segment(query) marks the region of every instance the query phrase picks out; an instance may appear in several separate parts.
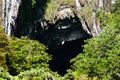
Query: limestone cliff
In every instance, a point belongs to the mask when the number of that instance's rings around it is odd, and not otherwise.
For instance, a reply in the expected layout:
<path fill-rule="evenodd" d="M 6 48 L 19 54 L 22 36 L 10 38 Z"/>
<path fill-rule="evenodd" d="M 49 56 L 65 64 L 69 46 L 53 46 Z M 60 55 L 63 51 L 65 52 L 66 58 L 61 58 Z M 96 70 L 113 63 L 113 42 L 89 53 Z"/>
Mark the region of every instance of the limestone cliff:
<path fill-rule="evenodd" d="M 79 19 L 82 24 L 84 30 L 87 31 L 88 34 L 94 36 L 98 36 L 101 31 L 101 27 L 103 27 L 99 24 L 101 23 L 95 18 L 97 18 L 96 16 L 97 12 L 101 11 L 106 12 L 106 11 L 109 12 L 111 5 L 115 3 L 115 0 L 70 0 L 72 1 L 67 0 L 63 1 L 64 0 L 59 0 L 53 1 L 51 0 L 51 3 L 48 4 L 48 9 L 46 11 L 45 17 L 46 19 L 50 19 L 51 21 L 51 18 L 53 22 L 56 21 L 60 18 L 63 19 L 67 17 L 75 17 L 73 16 L 77 15 Z M 55 8 L 51 10 L 51 7 Z M 55 20 L 54 19 L 55 17 Z"/>
<path fill-rule="evenodd" d="M 2 17 L 4 29 L 8 36 L 12 35 L 11 34 L 11 31 L 12 27 L 15 27 L 15 21 L 17 17 L 18 11 L 21 1 L 22 0 L 1 0 L 2 6 L 1 8 L 2 12 Z"/>
<path fill-rule="evenodd" d="M 3 13 L 2 8 L 2 0 L 0 0 L 0 25 L 2 25 L 2 11 Z"/>
<path fill-rule="evenodd" d="M 96 13 L 100 11 L 106 12 L 107 10 L 109 13 L 110 7 L 111 5 L 115 3 L 115 0 L 49 0 L 49 2 L 47 3 L 44 2 L 48 0 L 43 1 L 43 3 L 36 0 L 33 0 L 39 3 L 40 3 L 40 4 L 35 3 L 35 5 L 33 9 L 31 6 L 32 11 L 36 11 L 36 9 L 38 13 L 33 12 L 33 14 L 31 15 L 26 17 L 27 18 L 32 16 L 33 15 L 33 21 L 29 21 L 34 23 L 27 23 L 25 24 L 30 24 L 32 25 L 28 27 L 30 27 L 34 25 L 34 27 L 29 29 L 27 34 L 26 32 L 25 35 L 29 34 L 29 30 L 32 33 L 37 31 L 39 33 L 40 30 L 37 29 L 41 29 L 37 27 L 40 27 L 44 29 L 49 29 L 48 28 L 49 24 L 55 25 L 58 20 L 62 20 L 66 18 L 74 18 L 76 15 L 79 19 L 79 20 L 82 24 L 83 29 L 90 35 L 94 36 L 98 36 L 101 31 L 101 27 L 100 23 L 96 18 Z M 19 26 L 19 23 L 17 23 L 18 27 L 16 27 L 16 18 L 18 17 L 18 13 L 19 7 L 23 1 L 21 0 L 0 0 L 0 3 L 3 3 L 1 4 L 0 5 L 0 14 L 2 10 L 3 14 L 4 15 L 0 15 L 0 17 L 3 16 L 4 28 L 7 35 L 11 35 L 11 31 L 13 27 L 15 29 L 18 28 Z M 20 18 L 24 18 L 26 18 L 24 17 L 22 17 L 23 13 L 21 16 L 19 19 L 24 20 Z M 22 35 L 23 31 L 19 33 Z M 41 3 L 43 4 L 41 7 L 41 4 Z M 22 23 L 20 23 L 20 25 L 22 25 Z M 23 30 L 25 29 L 20 28 Z M 20 20 L 18 20 L 19 22 L 20 22 Z M 59 26 L 58 30 L 60 28 Z M 28 3 L 24 4 L 25 5 Z M 45 7 L 46 5 L 46 9 Z M 35 18 L 36 16 L 36 20 Z M 20 31 L 19 29 L 18 31 Z M 31 1 L 32 3 L 32 0 Z M 2 5 L 2 8 L 1 6 Z M 47 25 L 47 28 L 46 27 Z"/>

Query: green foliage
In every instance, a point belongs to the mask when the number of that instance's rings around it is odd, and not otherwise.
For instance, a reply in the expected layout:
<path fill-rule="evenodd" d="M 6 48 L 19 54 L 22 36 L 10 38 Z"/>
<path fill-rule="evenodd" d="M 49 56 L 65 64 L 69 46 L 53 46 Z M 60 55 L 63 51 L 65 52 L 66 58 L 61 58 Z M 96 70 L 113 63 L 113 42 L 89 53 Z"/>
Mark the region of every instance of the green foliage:
<path fill-rule="evenodd" d="M 22 71 L 29 70 L 29 69 L 39 67 L 39 68 L 43 67 L 47 68 L 48 66 L 47 62 L 50 60 L 51 60 L 51 56 L 49 55 L 45 52 L 47 49 L 47 47 L 42 44 L 41 45 L 38 41 L 30 40 L 27 39 L 23 37 L 21 39 L 15 38 L 11 38 L 13 39 L 9 40 L 10 43 L 9 44 L 13 51 L 12 50 L 12 54 L 9 54 L 7 57 L 7 63 L 9 67 L 11 74 L 17 74 Z"/>
<path fill-rule="evenodd" d="M 44 68 L 38 68 L 34 69 L 36 68 L 28 70 L 27 70 L 23 72 L 19 72 L 21 73 L 15 76 L 10 75 L 10 74 L 1 67 L 0 68 L 0 80 L 2 79 L 3 80 L 7 80 L 5 79 L 10 80 L 62 80 L 62 77 L 56 73 L 53 72 L 48 69 Z"/>
<path fill-rule="evenodd" d="M 47 7 L 45 11 L 45 19 L 52 20 L 53 20 L 54 16 L 56 13 L 56 12 L 62 3 L 63 4 L 74 5 L 74 0 L 49 0 L 51 1 L 47 2 Z"/>
<path fill-rule="evenodd" d="M 5 80 L 6 79 L 8 80 L 13 77 L 6 71 L 5 71 L 3 67 L 0 67 L 0 80 Z"/>
<path fill-rule="evenodd" d="M 2 48 L 8 45 L 8 41 L 6 35 L 3 31 L 2 26 L 0 26 L 0 48 Z"/>
<path fill-rule="evenodd" d="M 87 43 L 88 44 L 84 45 L 84 53 L 79 54 L 77 57 L 71 60 L 71 63 L 73 63 L 72 67 L 74 71 L 73 72 L 75 71 L 77 73 L 77 77 L 78 76 L 82 74 L 86 74 L 91 77 L 93 77 L 97 76 L 101 79 L 107 78 L 107 80 L 119 79 L 120 78 L 119 74 L 120 76 L 120 34 L 118 29 L 115 29 L 114 25 L 108 27 L 104 30 L 106 31 L 100 35 L 101 36 L 97 38 L 93 38 L 86 41 Z"/>
<path fill-rule="evenodd" d="M 76 1 L 72 0 L 62 0 L 60 1 L 66 4 L 73 5 L 74 5 L 74 2 Z"/>
<path fill-rule="evenodd" d="M 72 72 L 74 71 L 69 70 L 69 74 L 68 72 L 65 76 L 64 74 L 63 80 L 101 80 L 99 78 L 95 76 L 96 77 L 89 77 L 88 75 L 84 74 L 78 74 L 78 72 L 76 71 Z M 104 78 L 104 80 L 108 80 L 106 79 Z"/>
<path fill-rule="evenodd" d="M 7 52 L 10 52 L 11 50 L 8 44 L 8 40 L 6 35 L 3 31 L 3 29 L 1 25 L 0 28 L 0 68 L 1 66 L 4 67 L 6 69 L 7 69 L 6 60 L 6 56 Z"/>
<path fill-rule="evenodd" d="M 85 45 L 85 51 L 84 53 L 86 54 L 81 54 L 71 61 L 73 63 L 75 63 L 71 66 L 78 72 L 78 74 L 84 73 L 82 74 L 87 74 L 92 77 L 94 76 L 98 76 L 100 78 L 104 78 L 102 77 L 106 76 L 106 78 L 111 79 L 113 78 L 114 80 L 114 78 L 119 79 L 119 76 L 118 76 L 120 73 L 119 71 L 120 67 L 120 55 L 119 57 L 120 49 L 118 48 L 119 45 L 120 47 L 120 44 L 116 44 L 111 45 L 113 43 L 108 43 L 108 45 L 105 45 L 101 43 L 102 45 L 103 46 L 99 46 L 93 47 L 94 41 L 88 41 L 92 43 L 90 43 L 87 45 Z M 88 47 L 88 46 L 92 46 L 92 47 Z M 114 40 L 112 41 L 115 43 Z M 116 46 L 118 46 L 116 48 L 115 46 Z M 114 45 L 115 45 L 114 47 L 113 45 Z"/>
<path fill-rule="evenodd" d="M 99 20 L 102 26 L 104 26 L 104 27 L 107 26 L 107 24 L 111 24 L 111 21 L 116 21 L 111 19 L 115 19 L 115 14 L 114 13 L 104 12 L 101 11 L 97 13 L 97 18 Z M 112 22 L 113 24 L 114 22 Z M 106 23 L 108 23 L 106 24 Z"/>
<path fill-rule="evenodd" d="M 87 43 L 84 46 L 83 53 L 81 53 L 76 57 L 71 60 L 71 63 L 74 65 L 70 66 L 73 68 L 69 70 L 67 75 L 65 76 L 72 76 L 73 79 L 79 79 L 80 76 L 84 74 L 85 74 L 92 78 L 96 77 L 101 80 L 119 80 L 120 78 L 120 25 L 120 18 L 119 9 L 117 9 L 116 12 L 112 13 L 109 13 L 105 14 L 106 16 L 103 21 L 105 27 L 101 33 L 99 37 L 89 39 L 85 41 Z M 102 20 L 103 13 L 101 17 Z"/>
<path fill-rule="evenodd" d="M 25 79 L 26 80 L 26 79 L 31 80 L 29 79 L 36 80 L 61 80 L 62 79 L 57 73 L 53 73 L 53 72 L 47 69 L 43 68 L 35 68 L 37 69 L 33 69 L 25 71 L 26 72 L 22 72 L 17 76 L 21 79 Z"/>
<path fill-rule="evenodd" d="M 116 0 L 116 4 L 114 6 L 114 11 L 116 11 L 120 10 L 120 1 L 118 0 Z"/>
<path fill-rule="evenodd" d="M 3 31 L 2 27 L 0 27 L 0 80 L 32 80 L 30 79 L 35 80 L 62 80 L 62 78 L 58 74 L 51 71 L 48 66 L 49 66 L 48 63 L 50 59 L 51 61 L 51 56 L 46 53 L 47 47 L 42 44 L 41 45 L 38 41 L 32 40 L 30 40 L 24 37 L 20 38 L 10 38 L 9 36 L 9 41 L 6 35 Z M 6 71 L 9 70 L 9 72 Z M 15 75 L 17 76 L 12 76 Z"/>
<path fill-rule="evenodd" d="M 20 38 L 10 38 L 10 36 L 8 41 L 7 37 L 0 27 L 0 80 L 30 80 L 30 79 L 35 80 L 62 80 L 62 78 L 58 74 L 53 72 L 49 70 L 48 66 L 48 61 L 51 60 L 51 56 L 46 53 L 47 47 L 42 44 L 41 45 L 38 41 L 32 40 L 30 40 L 24 37 Z M 9 69 L 9 71 L 8 73 L 6 69 Z M 12 76 L 12 75 L 16 75 L 17 76 Z M 4 47 L 9 47 L 7 48 Z M 10 52 L 9 50 L 10 47 Z"/>
<path fill-rule="evenodd" d="M 45 11 L 45 18 L 49 20 L 49 19 L 54 18 L 55 12 L 56 12 L 58 7 L 59 7 L 58 0 L 56 1 L 52 1 L 49 3 L 47 3 L 47 7 Z"/>

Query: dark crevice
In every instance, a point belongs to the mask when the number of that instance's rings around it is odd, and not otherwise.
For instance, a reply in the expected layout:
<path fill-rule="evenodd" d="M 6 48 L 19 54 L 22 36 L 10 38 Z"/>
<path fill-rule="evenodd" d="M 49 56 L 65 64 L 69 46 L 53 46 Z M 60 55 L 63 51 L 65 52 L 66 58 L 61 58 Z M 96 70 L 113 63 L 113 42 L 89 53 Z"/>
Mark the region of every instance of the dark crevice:
<path fill-rule="evenodd" d="M 21 0 L 22 3 L 21 4 L 18 11 L 18 15 L 16 20 L 15 23 L 16 23 L 15 26 L 12 27 L 12 31 L 10 32 L 12 32 L 12 36 L 18 37 L 25 36 L 30 37 L 32 39 L 36 39 L 33 37 L 37 35 L 35 34 L 39 34 L 40 28 L 38 28 L 42 26 L 41 25 L 37 26 L 36 24 L 41 22 L 41 21 L 44 17 L 45 12 L 47 5 L 48 2 L 49 4 L 50 0 L 35 0 L 36 2 L 33 6 L 32 4 L 32 0 Z"/>

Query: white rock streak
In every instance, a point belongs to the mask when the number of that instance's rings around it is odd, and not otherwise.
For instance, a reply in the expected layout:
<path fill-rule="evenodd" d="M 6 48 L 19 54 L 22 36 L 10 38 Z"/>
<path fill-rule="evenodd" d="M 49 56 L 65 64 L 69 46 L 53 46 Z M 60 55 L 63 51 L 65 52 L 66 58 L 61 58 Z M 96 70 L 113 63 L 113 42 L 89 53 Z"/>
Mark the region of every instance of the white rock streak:
<path fill-rule="evenodd" d="M 99 10 L 103 9 L 103 0 L 99 0 L 99 4 L 98 7 L 99 5 Z"/>
<path fill-rule="evenodd" d="M 75 0 L 75 5 L 78 11 L 82 8 L 81 7 L 79 0 Z"/>
<path fill-rule="evenodd" d="M 111 0 L 111 4 L 115 4 L 116 0 Z"/>
<path fill-rule="evenodd" d="M 12 35 L 11 34 L 11 30 L 12 26 L 15 26 L 15 21 L 17 17 L 18 11 L 21 1 L 22 0 L 3 0 L 3 11 L 4 9 L 3 15 L 4 25 L 4 29 L 8 36 Z"/>

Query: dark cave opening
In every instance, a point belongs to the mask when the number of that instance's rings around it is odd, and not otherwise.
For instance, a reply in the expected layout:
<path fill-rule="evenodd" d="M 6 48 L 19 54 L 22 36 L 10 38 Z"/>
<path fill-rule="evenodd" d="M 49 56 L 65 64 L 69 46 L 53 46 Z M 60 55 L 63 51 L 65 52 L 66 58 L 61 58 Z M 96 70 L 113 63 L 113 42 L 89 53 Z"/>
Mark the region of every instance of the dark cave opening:
<path fill-rule="evenodd" d="M 70 60 L 75 57 L 80 53 L 81 53 L 83 49 L 82 46 L 83 44 L 84 46 L 84 40 L 88 39 L 89 37 L 90 39 L 90 36 L 83 28 L 81 23 L 78 18 L 79 17 L 75 17 L 73 18 L 69 18 L 71 19 L 66 18 L 62 20 L 61 19 L 57 21 L 55 25 L 50 26 L 47 30 L 43 31 L 38 37 L 40 42 L 44 44 L 49 47 L 48 48 L 49 50 L 47 52 L 52 55 L 52 61 L 49 62 L 50 68 L 53 71 L 57 72 L 61 75 L 64 76 L 62 75 L 66 74 L 66 70 L 69 69 L 71 64 L 70 65 Z"/>
<path fill-rule="evenodd" d="M 84 43 L 85 38 L 81 39 L 79 39 L 67 42 L 64 43 L 64 45 L 60 44 L 61 45 L 49 47 L 48 53 L 52 55 L 53 58 L 52 61 L 49 62 L 50 68 L 52 70 L 59 73 L 59 74 L 63 76 L 65 73 L 66 75 L 66 70 L 69 69 L 71 64 L 70 65 L 70 60 L 75 57 L 80 53 L 81 53 L 83 49 L 82 46 Z"/>

